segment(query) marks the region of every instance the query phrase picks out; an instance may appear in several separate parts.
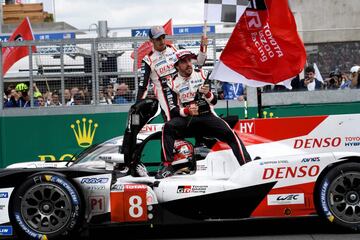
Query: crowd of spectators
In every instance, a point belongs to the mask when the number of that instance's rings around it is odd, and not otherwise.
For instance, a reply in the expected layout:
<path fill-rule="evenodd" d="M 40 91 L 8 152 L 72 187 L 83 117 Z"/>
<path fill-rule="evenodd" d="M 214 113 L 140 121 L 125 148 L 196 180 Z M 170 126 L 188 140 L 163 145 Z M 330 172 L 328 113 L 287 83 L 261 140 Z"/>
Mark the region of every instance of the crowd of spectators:
<path fill-rule="evenodd" d="M 348 72 L 342 72 L 337 69 L 331 71 L 328 77 L 324 78 L 317 76 L 314 66 L 310 65 L 305 68 L 303 80 L 298 76 L 291 80 L 291 90 L 279 85 L 262 87 L 264 92 L 291 91 L 308 91 L 346 89 L 355 88 L 360 88 L 360 66 L 356 65 L 350 68 Z M 77 87 L 65 88 L 64 93 L 64 102 L 62 102 L 61 90 L 50 90 L 40 91 L 34 82 L 33 89 L 33 99 L 35 107 L 53 107 L 60 106 L 85 105 L 94 104 L 91 90 L 86 87 Z M 133 91 L 129 89 L 129 84 L 124 83 L 111 83 L 99 86 L 99 105 L 120 104 L 130 104 L 135 101 L 135 97 Z M 5 108 L 24 107 L 22 108 L 30 107 L 30 92 L 27 83 L 9 84 L 5 89 L 3 99 Z M 240 83 L 215 82 L 219 100 L 233 100 L 242 101 L 246 100 L 246 88 Z M 148 96 L 151 96 L 153 93 L 150 86 Z"/>
<path fill-rule="evenodd" d="M 35 82 L 33 85 L 33 103 L 35 107 L 51 107 L 62 106 L 85 105 L 94 104 L 91 90 L 86 87 L 73 87 L 64 89 L 64 101 L 62 104 L 62 96 L 60 90 L 49 91 L 51 90 L 40 91 Z M 132 91 L 129 90 L 129 87 L 126 83 L 116 84 L 108 84 L 106 87 L 102 86 L 99 87 L 99 105 L 112 104 L 126 104 L 134 102 L 134 97 Z M 18 83 L 16 84 L 11 84 L 6 87 L 3 98 L 4 108 L 23 108 L 30 107 L 30 91 L 28 83 Z"/>

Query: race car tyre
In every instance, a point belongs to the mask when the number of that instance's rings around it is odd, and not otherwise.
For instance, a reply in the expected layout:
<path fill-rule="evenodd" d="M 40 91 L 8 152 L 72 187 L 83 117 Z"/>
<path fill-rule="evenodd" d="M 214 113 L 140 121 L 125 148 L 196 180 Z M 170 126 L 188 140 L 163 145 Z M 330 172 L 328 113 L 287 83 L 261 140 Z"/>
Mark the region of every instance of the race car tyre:
<path fill-rule="evenodd" d="M 76 189 L 65 177 L 58 174 L 46 173 L 44 174 L 38 174 L 31 176 L 20 186 L 14 190 L 14 194 L 11 200 L 10 213 L 11 221 L 14 225 L 17 234 L 26 239 L 64 239 L 72 233 L 81 220 L 81 199 Z"/>
<path fill-rule="evenodd" d="M 349 228 L 355 231 L 360 231 L 360 163 L 346 163 L 337 166 L 330 170 L 322 180 L 319 186 L 319 193 L 317 196 L 317 203 L 319 214 L 327 218 L 331 222 L 343 227 Z"/>

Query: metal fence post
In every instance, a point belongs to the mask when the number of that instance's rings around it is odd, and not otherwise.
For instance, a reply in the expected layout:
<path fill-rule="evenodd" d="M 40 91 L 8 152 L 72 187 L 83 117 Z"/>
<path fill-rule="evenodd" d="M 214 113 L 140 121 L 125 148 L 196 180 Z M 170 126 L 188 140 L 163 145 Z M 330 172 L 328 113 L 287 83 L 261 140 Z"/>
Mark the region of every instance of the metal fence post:
<path fill-rule="evenodd" d="M 33 56 L 32 47 L 31 43 L 28 47 L 29 55 L 29 79 L 30 101 L 30 106 L 33 107 L 34 107 L 34 99 L 33 82 L 34 84 L 33 77 Z"/>
<path fill-rule="evenodd" d="M 135 89 L 134 87 L 135 91 L 135 95 L 137 94 L 138 90 L 138 43 L 136 40 L 134 43 L 134 65 L 133 70 L 134 68 L 134 73 Z M 135 98 L 137 97 L 136 95 Z"/>
<path fill-rule="evenodd" d="M 60 77 L 61 83 L 61 101 L 63 106 L 66 106 L 64 93 L 65 89 L 65 83 L 64 72 L 65 74 L 64 67 L 64 45 L 65 44 L 61 43 L 60 48 L 60 61 L 61 73 Z"/>
<path fill-rule="evenodd" d="M 96 85 L 99 86 L 99 69 L 98 60 L 97 45 L 98 43 L 95 38 L 91 45 L 92 57 L 92 76 L 93 74 L 92 81 L 92 94 L 95 106 L 96 104 L 97 106 L 99 102 L 98 91 L 95 90 Z"/>

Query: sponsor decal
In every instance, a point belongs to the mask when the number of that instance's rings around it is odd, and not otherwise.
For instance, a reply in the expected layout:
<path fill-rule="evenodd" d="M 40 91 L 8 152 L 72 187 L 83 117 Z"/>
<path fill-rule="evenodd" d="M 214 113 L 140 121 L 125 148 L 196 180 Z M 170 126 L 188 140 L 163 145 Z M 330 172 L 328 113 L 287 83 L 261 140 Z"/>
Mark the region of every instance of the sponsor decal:
<path fill-rule="evenodd" d="M 320 194 L 321 205 L 325 214 L 331 223 L 332 222 L 334 221 L 334 217 L 330 211 L 328 207 L 327 194 L 326 195 L 329 184 L 327 180 L 326 180 L 322 186 Z"/>
<path fill-rule="evenodd" d="M 81 180 L 81 184 L 104 184 L 108 182 L 109 180 L 109 178 L 84 178 Z"/>
<path fill-rule="evenodd" d="M 61 185 L 67 190 L 71 197 L 73 204 L 77 205 L 74 207 L 77 208 L 78 208 L 79 202 L 79 200 L 77 195 L 74 189 L 65 181 L 63 179 L 56 176 L 52 176 L 46 175 L 45 178 L 49 178 L 50 176 L 50 181 L 53 182 L 57 183 Z"/>
<path fill-rule="evenodd" d="M 0 210 L 2 210 L 7 206 L 4 205 L 0 205 Z"/>
<path fill-rule="evenodd" d="M 91 191 L 98 191 L 105 190 L 105 186 L 98 185 L 94 185 L 92 186 L 88 186 L 87 189 Z"/>
<path fill-rule="evenodd" d="M 271 161 L 259 162 L 260 165 L 276 164 L 287 164 L 288 162 L 288 160 L 279 160 L 275 161 Z"/>
<path fill-rule="evenodd" d="M 205 165 L 197 165 L 197 169 L 195 170 L 200 171 L 206 171 L 207 170 L 207 166 Z"/>
<path fill-rule="evenodd" d="M 303 149 L 315 148 L 319 148 L 336 147 L 340 146 L 341 142 L 342 142 L 340 137 L 330 138 L 332 137 L 328 137 L 326 138 L 316 138 L 300 139 L 296 139 L 294 143 L 294 149 L 305 148 Z"/>
<path fill-rule="evenodd" d="M 186 186 L 178 186 L 177 191 L 177 193 L 206 193 L 206 191 L 208 187 L 209 186 L 194 186 L 188 185 Z"/>
<path fill-rule="evenodd" d="M 8 198 L 9 196 L 8 192 L 0 192 L 0 198 Z"/>
<path fill-rule="evenodd" d="M 91 119 L 88 120 L 88 123 L 86 122 L 87 118 L 82 118 L 82 121 L 78 120 L 76 120 L 76 127 L 75 128 L 75 124 L 71 124 L 70 126 L 73 130 L 78 146 L 85 148 L 91 146 L 95 135 L 96 130 L 99 125 L 96 123 L 92 126 L 93 120 Z"/>
<path fill-rule="evenodd" d="M 320 161 L 320 157 L 313 157 L 309 158 L 303 158 L 301 162 L 303 163 L 314 162 L 319 162 Z"/>
<path fill-rule="evenodd" d="M 129 190 L 140 189 L 147 189 L 147 186 L 146 185 L 138 184 L 128 184 L 126 185 L 125 186 L 125 190 Z"/>
<path fill-rule="evenodd" d="M 360 137 L 345 137 L 345 146 L 348 147 L 356 147 L 360 146 Z"/>
<path fill-rule="evenodd" d="M 39 234 L 33 231 L 29 228 L 27 226 L 23 221 L 19 213 L 17 211 L 15 214 L 15 218 L 17 222 L 23 231 L 31 237 L 35 239 L 43 239 L 41 238 L 45 235 Z"/>
<path fill-rule="evenodd" d="M 266 180 L 267 179 L 280 179 L 293 178 L 314 177 L 318 175 L 320 171 L 320 166 L 316 165 L 308 166 L 307 164 L 306 166 L 286 167 L 269 168 L 265 168 L 263 174 L 262 179 Z"/>
<path fill-rule="evenodd" d="M 254 122 L 240 122 L 240 126 L 239 127 L 240 133 L 243 133 L 254 134 Z"/>
<path fill-rule="evenodd" d="M 0 226 L 0 236 L 12 236 L 13 234 L 13 230 L 12 226 Z"/>
<path fill-rule="evenodd" d="M 124 185 L 120 184 L 116 184 L 112 186 L 111 189 L 111 190 L 115 190 L 119 192 L 124 192 Z"/>
<path fill-rule="evenodd" d="M 101 213 L 105 212 L 105 208 L 104 203 L 105 205 L 105 197 L 103 196 L 92 196 L 90 197 L 89 198 L 89 205 L 92 213 Z"/>
<path fill-rule="evenodd" d="M 203 80 L 201 79 L 197 79 L 196 80 L 192 80 L 189 82 L 193 84 L 196 83 L 201 83 L 202 85 Z"/>
<path fill-rule="evenodd" d="M 179 93 L 181 93 L 185 91 L 189 90 L 189 87 L 187 86 L 182 88 L 179 90 Z"/>
<path fill-rule="evenodd" d="M 267 197 L 267 203 L 269 206 L 272 205 L 281 205 L 300 204 L 304 204 L 304 194 L 302 193 L 290 193 L 288 194 L 269 194 Z"/>
<path fill-rule="evenodd" d="M 155 64 L 155 68 L 157 68 L 161 66 L 162 65 L 166 64 L 167 63 L 166 59 L 163 59 L 161 60 Z"/>
<path fill-rule="evenodd" d="M 141 130 L 140 132 L 153 132 L 157 131 L 157 126 L 155 125 L 145 125 Z"/>

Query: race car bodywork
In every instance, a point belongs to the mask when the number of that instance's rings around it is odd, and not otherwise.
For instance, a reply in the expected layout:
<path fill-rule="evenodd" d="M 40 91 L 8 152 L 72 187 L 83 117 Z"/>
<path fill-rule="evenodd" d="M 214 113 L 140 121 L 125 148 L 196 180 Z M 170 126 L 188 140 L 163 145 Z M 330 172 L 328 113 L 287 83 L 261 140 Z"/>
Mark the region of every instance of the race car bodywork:
<path fill-rule="evenodd" d="M 0 236 L 16 234 L 37 239 L 54 239 L 81 232 L 87 227 L 110 224 L 118 226 L 126 226 L 130 224 L 143 224 L 154 225 L 242 219 L 323 216 L 333 223 L 355 230 L 360 228 L 360 159 L 359 142 L 360 131 L 356 124 L 360 121 L 360 115 L 349 115 L 325 116 L 294 118 L 241 120 L 234 124 L 234 130 L 243 139 L 248 151 L 254 160 L 240 166 L 227 144 L 215 141 L 195 148 L 197 170 L 191 174 L 182 174 L 158 180 L 153 177 L 134 177 L 128 174 L 125 168 L 113 167 L 124 162 L 124 157 L 118 153 L 109 154 L 105 151 L 95 157 L 63 166 L 28 168 L 8 168 L 0 171 Z M 161 134 L 161 124 L 144 126 L 138 135 L 136 149 L 141 162 L 144 149 L 154 141 L 159 141 Z M 122 138 L 106 142 L 106 146 L 113 144 L 117 148 L 122 145 Z"/>

